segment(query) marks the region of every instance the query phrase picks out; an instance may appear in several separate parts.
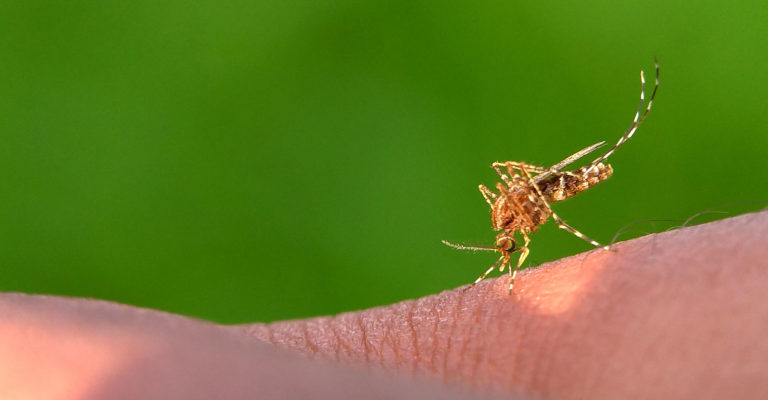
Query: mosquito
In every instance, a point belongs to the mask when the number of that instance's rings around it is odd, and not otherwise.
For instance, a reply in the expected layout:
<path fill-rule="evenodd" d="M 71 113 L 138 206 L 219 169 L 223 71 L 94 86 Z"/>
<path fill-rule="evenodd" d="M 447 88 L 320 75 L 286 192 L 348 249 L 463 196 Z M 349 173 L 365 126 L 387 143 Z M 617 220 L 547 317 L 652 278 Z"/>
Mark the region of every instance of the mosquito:
<path fill-rule="evenodd" d="M 551 203 L 562 201 L 594 186 L 610 177 L 613 172 L 611 165 L 602 163 L 617 149 L 632 137 L 651 109 L 659 84 L 659 67 L 657 61 L 654 57 L 655 75 L 655 84 L 652 93 L 646 105 L 645 98 L 645 80 L 644 71 L 640 71 L 641 88 L 639 105 L 631 124 L 613 147 L 587 165 L 572 171 L 565 171 L 564 168 L 604 145 L 603 141 L 587 147 L 569 156 L 560 162 L 548 168 L 517 161 L 495 162 L 490 165 L 503 181 L 496 184 L 497 194 L 481 183 L 478 188 L 490 208 L 493 230 L 500 231 L 496 236 L 495 247 L 485 247 L 456 244 L 443 240 L 444 244 L 459 250 L 492 251 L 502 253 L 496 262 L 474 281 L 473 286 L 482 280 L 497 267 L 502 272 L 507 266 L 510 277 L 509 291 L 511 295 L 516 274 L 529 253 L 530 234 L 534 232 L 551 217 L 559 227 L 597 247 L 602 247 L 608 251 L 608 246 L 604 246 L 570 226 L 551 208 Z M 511 254 L 520 252 L 515 269 L 511 264 Z M 522 236 L 523 245 L 518 247 L 514 237 L 517 232 Z"/>

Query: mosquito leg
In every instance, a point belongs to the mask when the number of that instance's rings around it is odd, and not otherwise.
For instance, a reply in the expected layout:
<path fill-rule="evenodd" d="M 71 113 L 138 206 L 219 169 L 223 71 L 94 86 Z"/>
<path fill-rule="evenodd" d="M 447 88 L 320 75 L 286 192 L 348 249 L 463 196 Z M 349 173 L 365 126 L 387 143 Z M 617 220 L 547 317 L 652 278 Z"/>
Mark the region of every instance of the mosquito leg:
<path fill-rule="evenodd" d="M 516 267 L 512 269 L 511 264 L 509 270 L 510 277 L 509 294 L 511 295 L 513 288 L 515 279 L 517 272 L 520 268 L 527 257 L 529 253 L 529 249 L 528 246 L 530 242 L 530 239 L 525 232 L 521 232 L 524 239 L 524 245 L 520 248 L 522 252 L 519 257 Z"/>
<path fill-rule="evenodd" d="M 492 266 L 476 279 L 470 287 L 472 287 L 481 281 L 492 271 L 497 267 L 502 260 L 504 260 L 505 256 L 501 256 Z"/>
<path fill-rule="evenodd" d="M 606 246 L 602 245 L 598 242 L 588 237 L 579 231 L 572 227 L 566 223 L 554 212 L 552 212 L 552 216 L 555 220 L 559 228 L 566 230 L 576 236 L 580 238 L 597 247 L 601 247 L 606 250 L 610 250 L 610 247 L 606 245 Z"/>
<path fill-rule="evenodd" d="M 508 253 L 503 255 L 504 260 L 503 261 L 499 266 L 499 272 L 503 272 L 505 267 L 509 265 L 510 258 Z"/>
<path fill-rule="evenodd" d="M 497 196 L 495 193 L 494 193 L 484 185 L 483 186 L 482 184 L 477 187 L 490 207 L 493 208 L 493 200 L 494 202 Z"/>
<path fill-rule="evenodd" d="M 558 227 L 565 230 L 597 247 L 602 247 L 608 251 L 608 246 L 604 246 L 583 234 L 563 221 L 552 209 L 536 183 L 524 167 L 521 172 L 535 190 L 540 200 L 544 205 L 548 212 L 550 212 Z M 531 192 L 529 194 L 529 198 L 535 205 L 536 200 Z"/>
<path fill-rule="evenodd" d="M 491 167 L 497 167 L 504 166 L 507 170 L 510 176 L 520 175 L 514 169 L 520 170 L 521 166 L 525 166 L 528 171 L 538 173 L 542 173 L 548 170 L 547 168 L 526 163 L 522 162 L 510 161 L 504 162 L 494 162 Z"/>
<path fill-rule="evenodd" d="M 497 164 L 498 163 L 494 163 L 493 165 L 492 163 L 492 167 L 506 184 L 509 188 L 513 188 L 513 183 L 507 175 L 503 173 Z"/>

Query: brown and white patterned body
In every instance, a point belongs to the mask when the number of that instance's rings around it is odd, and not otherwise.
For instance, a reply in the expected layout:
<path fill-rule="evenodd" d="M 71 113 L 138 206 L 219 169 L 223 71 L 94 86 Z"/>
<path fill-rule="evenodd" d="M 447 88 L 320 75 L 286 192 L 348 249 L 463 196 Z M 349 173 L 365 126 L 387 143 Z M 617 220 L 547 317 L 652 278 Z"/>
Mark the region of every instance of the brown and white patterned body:
<path fill-rule="evenodd" d="M 549 203 L 562 201 L 574 196 L 579 193 L 588 189 L 609 178 L 614 173 L 612 168 L 609 164 L 597 163 L 590 171 L 587 166 L 577 169 L 576 171 L 564 173 L 546 179 L 537 184 Z"/>
<path fill-rule="evenodd" d="M 546 202 L 542 201 L 541 197 L 537 196 L 535 188 L 523 180 L 519 182 L 511 189 L 507 190 L 500 183 L 496 188 L 507 193 L 502 196 L 497 196 L 491 207 L 491 215 L 493 230 L 501 231 L 497 238 L 505 236 L 511 236 L 518 231 L 526 233 L 531 233 L 537 231 L 539 226 L 545 223 L 553 212 L 546 204 L 562 201 L 594 186 L 610 177 L 613 171 L 611 166 L 600 163 L 590 170 L 586 166 L 572 172 L 562 173 L 543 180 L 537 184 Z"/>

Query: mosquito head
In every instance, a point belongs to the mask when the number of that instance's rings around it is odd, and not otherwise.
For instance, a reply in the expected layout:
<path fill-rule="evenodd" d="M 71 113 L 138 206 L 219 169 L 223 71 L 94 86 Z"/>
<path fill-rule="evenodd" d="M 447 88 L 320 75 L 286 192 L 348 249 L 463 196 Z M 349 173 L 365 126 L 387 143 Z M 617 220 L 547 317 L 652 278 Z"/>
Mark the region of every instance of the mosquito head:
<path fill-rule="evenodd" d="M 496 248 L 500 251 L 507 252 L 511 252 L 515 249 L 516 243 L 513 237 L 503 234 L 497 237 L 496 244 Z"/>

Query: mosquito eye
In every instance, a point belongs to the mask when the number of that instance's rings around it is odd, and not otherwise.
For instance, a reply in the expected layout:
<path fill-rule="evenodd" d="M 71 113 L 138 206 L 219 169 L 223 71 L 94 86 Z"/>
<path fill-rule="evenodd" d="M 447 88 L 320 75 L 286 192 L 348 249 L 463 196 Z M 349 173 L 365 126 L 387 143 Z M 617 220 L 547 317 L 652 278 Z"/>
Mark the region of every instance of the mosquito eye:
<path fill-rule="evenodd" d="M 506 251 L 510 251 L 514 249 L 515 245 L 515 241 L 512 238 L 508 237 L 503 237 L 499 239 L 498 239 L 496 244 L 498 248 Z"/>

